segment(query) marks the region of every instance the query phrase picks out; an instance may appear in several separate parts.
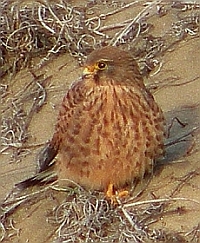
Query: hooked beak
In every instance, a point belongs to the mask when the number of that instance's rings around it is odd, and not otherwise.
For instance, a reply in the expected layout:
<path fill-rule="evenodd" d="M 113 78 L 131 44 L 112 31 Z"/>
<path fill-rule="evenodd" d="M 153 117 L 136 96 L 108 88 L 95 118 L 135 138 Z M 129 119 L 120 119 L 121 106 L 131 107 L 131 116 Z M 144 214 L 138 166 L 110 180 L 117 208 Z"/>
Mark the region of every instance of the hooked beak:
<path fill-rule="evenodd" d="M 83 73 L 83 77 L 84 77 L 95 74 L 96 72 L 96 70 L 94 66 L 88 66 L 84 68 Z"/>

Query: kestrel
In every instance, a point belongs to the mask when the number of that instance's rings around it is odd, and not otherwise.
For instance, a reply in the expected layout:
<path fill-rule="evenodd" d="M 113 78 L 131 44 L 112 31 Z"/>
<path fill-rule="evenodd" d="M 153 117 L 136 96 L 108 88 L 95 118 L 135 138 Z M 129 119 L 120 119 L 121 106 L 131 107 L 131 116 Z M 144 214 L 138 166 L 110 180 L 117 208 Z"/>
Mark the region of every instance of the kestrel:
<path fill-rule="evenodd" d="M 117 190 L 121 188 L 132 181 L 136 178 L 143 178 L 145 172 L 151 170 L 155 159 L 163 154 L 164 124 L 163 113 L 148 90 L 145 86 L 137 64 L 131 55 L 127 52 L 111 46 L 109 46 L 93 51 L 88 57 L 84 68 L 82 77 L 78 81 L 74 82 L 64 97 L 60 109 L 53 137 L 41 154 L 39 161 L 40 167 L 39 174 L 32 178 L 20 183 L 19 186 L 25 187 L 31 184 L 36 184 L 36 181 L 44 182 L 47 178 L 52 178 L 60 180 L 67 179 L 81 185 L 86 189 L 93 190 L 107 190 L 112 184 Z M 51 177 L 51 170 L 55 171 L 56 177 Z"/>

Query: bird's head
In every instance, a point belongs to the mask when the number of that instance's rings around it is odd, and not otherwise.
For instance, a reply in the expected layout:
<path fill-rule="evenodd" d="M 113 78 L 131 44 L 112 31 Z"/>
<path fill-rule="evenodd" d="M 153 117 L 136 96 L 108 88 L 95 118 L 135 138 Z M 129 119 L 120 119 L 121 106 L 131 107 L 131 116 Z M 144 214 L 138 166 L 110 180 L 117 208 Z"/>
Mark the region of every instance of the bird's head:
<path fill-rule="evenodd" d="M 137 76 L 141 78 L 139 71 L 138 65 L 133 58 L 129 53 L 120 49 L 116 47 L 111 46 L 107 46 L 100 49 L 94 50 L 87 58 L 83 72 L 83 78 L 88 78 L 92 77 L 98 84 L 103 85 L 109 82 L 111 82 L 122 85 L 123 83 L 126 84 L 132 80 Z"/>
<path fill-rule="evenodd" d="M 98 60 L 93 60 L 93 62 L 87 63 L 86 64 L 86 65 L 83 71 L 83 75 L 87 77 L 87 76 L 92 75 L 101 75 L 107 73 L 108 73 L 109 68 L 111 68 L 113 61 L 114 60 L 111 60 L 102 58 Z"/>

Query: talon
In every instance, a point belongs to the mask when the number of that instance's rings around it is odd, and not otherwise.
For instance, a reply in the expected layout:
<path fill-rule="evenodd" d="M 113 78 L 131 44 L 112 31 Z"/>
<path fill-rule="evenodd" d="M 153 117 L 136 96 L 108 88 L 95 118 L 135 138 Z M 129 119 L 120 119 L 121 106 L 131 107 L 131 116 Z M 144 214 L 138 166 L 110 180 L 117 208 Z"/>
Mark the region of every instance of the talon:
<path fill-rule="evenodd" d="M 123 190 L 119 191 L 115 190 L 114 186 L 111 182 L 108 186 L 108 188 L 106 193 L 106 197 L 110 200 L 112 205 L 118 205 L 119 203 L 120 198 L 125 197 L 127 197 L 129 195 L 129 191 L 125 190 Z"/>
<path fill-rule="evenodd" d="M 120 192 L 119 190 L 118 195 L 119 198 L 126 197 L 129 195 L 129 191 L 125 190 L 121 191 Z"/>

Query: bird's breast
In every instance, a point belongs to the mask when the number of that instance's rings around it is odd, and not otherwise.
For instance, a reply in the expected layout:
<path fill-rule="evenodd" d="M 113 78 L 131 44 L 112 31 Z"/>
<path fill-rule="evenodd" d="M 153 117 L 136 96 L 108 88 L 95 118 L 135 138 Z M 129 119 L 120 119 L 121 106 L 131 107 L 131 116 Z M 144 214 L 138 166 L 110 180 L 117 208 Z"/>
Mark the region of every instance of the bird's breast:
<path fill-rule="evenodd" d="M 149 118 L 143 115 L 144 111 L 143 106 L 146 106 L 145 101 L 142 100 L 137 91 L 133 90 L 129 92 L 121 86 L 102 86 L 90 91 L 81 105 L 77 106 L 73 114 L 68 122 L 68 128 L 63 136 L 63 145 L 70 159 L 81 155 L 86 157 L 94 154 L 103 157 L 107 157 L 112 156 L 113 151 L 132 148 L 135 138 L 143 139 L 142 121 Z"/>
<path fill-rule="evenodd" d="M 88 188 L 93 188 L 97 189 L 104 188 L 108 183 L 113 182 L 118 185 L 130 180 L 136 176 L 143 176 L 144 172 L 148 169 L 151 164 L 152 159 L 156 157 L 161 152 L 157 152 L 159 147 L 162 143 L 163 127 L 161 116 L 158 112 L 155 112 L 153 106 L 149 105 L 146 98 L 143 97 L 139 90 L 132 88 L 126 88 L 119 86 L 109 87 L 111 86 L 101 86 L 89 91 L 82 102 L 73 107 L 73 111 L 68 119 L 66 128 L 60 136 L 62 137 L 59 152 L 59 167 L 62 168 L 60 175 L 61 178 L 67 177 L 82 184 Z"/>

